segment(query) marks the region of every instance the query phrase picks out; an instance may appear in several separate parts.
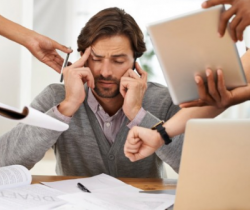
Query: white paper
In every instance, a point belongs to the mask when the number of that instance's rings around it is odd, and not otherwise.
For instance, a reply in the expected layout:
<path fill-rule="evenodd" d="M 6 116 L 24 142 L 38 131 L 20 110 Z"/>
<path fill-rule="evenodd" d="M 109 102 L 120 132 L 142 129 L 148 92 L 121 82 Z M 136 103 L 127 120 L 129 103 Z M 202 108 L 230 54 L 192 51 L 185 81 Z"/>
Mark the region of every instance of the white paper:
<path fill-rule="evenodd" d="M 92 192 L 100 190 L 114 189 L 118 187 L 122 187 L 126 186 L 127 187 L 129 186 L 130 190 L 137 191 L 141 191 L 141 189 L 135 188 L 131 186 L 126 184 L 123 182 L 115 178 L 105 174 L 101 174 L 89 178 L 85 178 L 68 180 L 53 182 L 41 182 L 44 184 L 55 189 L 68 193 L 70 193 L 83 192 L 77 187 L 77 183 L 79 182 L 85 186 L 86 188 Z"/>
<path fill-rule="evenodd" d="M 29 185 L 31 182 L 32 178 L 30 173 L 28 169 L 23 166 L 19 165 L 10 165 L 12 166 L 0 167 L 0 190 L 6 189 L 9 188 L 18 187 L 24 185 Z"/>
<path fill-rule="evenodd" d="M 129 193 L 112 193 L 111 191 L 104 193 L 86 193 L 84 192 L 80 193 L 76 193 L 59 196 L 59 198 L 64 200 L 70 203 L 77 209 L 87 210 L 91 209 L 100 210 L 142 210 L 140 209 L 147 210 L 162 210 L 167 208 L 173 205 L 175 197 L 174 195 L 160 194 L 151 194 Z"/>
<path fill-rule="evenodd" d="M 69 193 L 65 195 L 59 197 L 70 204 L 66 206 L 61 206 L 58 210 L 72 209 L 91 210 L 106 210 L 104 209 L 113 210 L 155 210 L 162 210 L 167 208 L 173 205 L 175 197 L 174 195 L 160 194 L 147 194 L 139 193 L 140 189 L 136 188 L 125 183 L 113 177 L 109 176 L 105 174 L 99 174 L 101 175 L 94 176 L 90 178 L 86 178 L 69 180 L 53 182 L 44 182 L 42 183 L 56 189 Z M 84 185 L 92 193 L 87 193 L 80 190 L 77 186 L 78 181 L 79 182 Z"/>
<path fill-rule="evenodd" d="M 0 191 L 0 210 L 34 210 L 43 210 L 52 209 L 60 206 L 65 204 L 66 202 L 56 197 L 62 195 L 65 193 L 50 188 L 39 184 L 34 184 L 36 185 L 28 185 L 17 188 L 6 189 Z"/>
<path fill-rule="evenodd" d="M 27 108 L 28 110 L 28 114 L 24 114 L 22 110 L 21 111 L 17 109 L 1 103 L 0 104 L 0 117 L 11 120 L 15 120 L 22 123 L 30 125 L 58 131 L 63 131 L 67 130 L 69 126 L 67 124 L 60 121 L 41 112 L 33 108 L 28 106 L 23 108 Z M 1 112 L 6 112 L 6 109 L 10 113 L 14 112 L 19 114 L 24 115 L 22 119 L 11 119 L 3 114 Z M 2 111 L 1 109 L 2 107 Z"/>

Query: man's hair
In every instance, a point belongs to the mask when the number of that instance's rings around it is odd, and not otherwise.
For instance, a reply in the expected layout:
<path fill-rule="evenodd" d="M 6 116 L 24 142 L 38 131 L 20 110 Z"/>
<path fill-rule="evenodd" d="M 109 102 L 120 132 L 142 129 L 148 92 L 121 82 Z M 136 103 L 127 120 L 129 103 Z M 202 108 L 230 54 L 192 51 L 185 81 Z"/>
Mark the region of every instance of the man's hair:
<path fill-rule="evenodd" d="M 110 37 L 116 35 L 124 35 L 129 38 L 131 45 L 132 51 L 133 49 L 135 59 L 139 57 L 146 51 L 146 47 L 143 39 L 144 37 L 142 32 L 138 25 L 132 16 L 128 14 L 122 9 L 116 7 L 112 7 L 114 8 L 109 8 L 102 10 L 95 15 L 88 21 L 83 29 L 82 29 L 77 41 L 78 45 L 78 52 L 84 52 L 86 48 L 92 45 L 98 39 L 102 37 Z"/>

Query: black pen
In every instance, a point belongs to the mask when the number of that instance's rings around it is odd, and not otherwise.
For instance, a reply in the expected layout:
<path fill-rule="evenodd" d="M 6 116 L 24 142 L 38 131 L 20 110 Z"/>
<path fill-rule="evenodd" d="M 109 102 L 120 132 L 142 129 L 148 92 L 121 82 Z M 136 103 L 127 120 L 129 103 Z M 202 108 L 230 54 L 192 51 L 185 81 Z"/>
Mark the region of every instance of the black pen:
<path fill-rule="evenodd" d="M 64 61 L 62 66 L 60 76 L 61 74 L 60 78 L 60 82 L 63 82 L 63 69 L 67 66 L 70 53 L 67 53 L 67 55 Z M 71 49 L 71 47 L 68 48 Z"/>
<path fill-rule="evenodd" d="M 78 188 L 83 191 L 86 192 L 91 193 L 85 186 L 80 183 L 77 183 Z"/>

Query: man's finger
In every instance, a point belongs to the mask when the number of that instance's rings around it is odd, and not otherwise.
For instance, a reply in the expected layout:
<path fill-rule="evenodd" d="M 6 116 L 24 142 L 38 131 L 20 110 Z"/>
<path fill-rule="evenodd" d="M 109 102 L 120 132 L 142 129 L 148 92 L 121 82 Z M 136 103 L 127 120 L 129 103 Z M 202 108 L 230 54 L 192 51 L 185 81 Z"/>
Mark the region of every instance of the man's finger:
<path fill-rule="evenodd" d="M 67 74 L 68 72 L 73 71 L 83 80 L 81 81 L 87 82 L 87 84 L 90 88 L 94 88 L 94 79 L 93 75 L 89 69 L 87 68 L 76 68 L 72 69 L 70 71 L 70 69 L 67 71 L 63 71 L 63 74 Z"/>
<path fill-rule="evenodd" d="M 126 76 L 134 79 L 140 79 L 140 75 L 139 75 L 135 72 L 133 72 L 135 71 L 130 69 L 125 73 L 127 73 Z"/>
<path fill-rule="evenodd" d="M 90 70 L 83 70 L 85 71 L 81 71 L 82 79 L 84 79 L 85 82 L 87 82 L 88 87 L 93 88 L 95 87 L 93 74 L 92 74 Z"/>
<path fill-rule="evenodd" d="M 72 67 L 76 68 L 79 67 L 83 67 L 85 63 L 89 57 L 91 51 L 91 47 L 88 47 L 85 51 L 84 53 L 79 60 L 72 64 Z"/>
<path fill-rule="evenodd" d="M 139 153 L 140 148 L 142 144 L 142 142 L 138 142 L 135 146 L 134 144 L 133 147 L 129 147 L 129 145 L 127 145 L 126 150 L 126 152 L 133 153 Z"/>
<path fill-rule="evenodd" d="M 135 65 L 135 67 L 137 71 L 141 77 L 141 79 L 143 79 L 147 81 L 147 72 L 142 69 L 138 62 L 136 62 Z"/>

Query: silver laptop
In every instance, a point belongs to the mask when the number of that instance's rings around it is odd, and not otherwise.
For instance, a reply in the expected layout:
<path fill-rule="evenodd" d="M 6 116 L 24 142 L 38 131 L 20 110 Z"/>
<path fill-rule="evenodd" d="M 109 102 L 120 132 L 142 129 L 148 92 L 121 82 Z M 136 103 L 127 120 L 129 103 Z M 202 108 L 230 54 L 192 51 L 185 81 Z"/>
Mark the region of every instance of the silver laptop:
<path fill-rule="evenodd" d="M 208 119 L 196 120 L 188 121 L 186 128 L 178 182 L 174 210 L 207 210 L 250 209 L 250 120 L 228 120 Z"/>
<path fill-rule="evenodd" d="M 210 67 L 213 71 L 220 67 L 223 71 L 225 76 L 225 82 L 228 89 L 234 88 L 240 86 L 246 85 L 246 80 L 235 44 L 227 31 L 223 38 L 219 38 L 218 33 L 218 27 L 220 14 L 224 7 L 222 6 L 217 6 L 212 8 L 204 10 L 203 9 L 172 19 L 165 20 L 150 24 L 147 28 L 156 54 L 160 64 L 172 97 L 174 104 L 179 104 L 183 102 L 190 101 L 198 98 L 198 93 L 196 84 L 194 78 L 195 75 L 201 75 L 205 80 L 205 68 Z"/>

